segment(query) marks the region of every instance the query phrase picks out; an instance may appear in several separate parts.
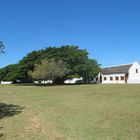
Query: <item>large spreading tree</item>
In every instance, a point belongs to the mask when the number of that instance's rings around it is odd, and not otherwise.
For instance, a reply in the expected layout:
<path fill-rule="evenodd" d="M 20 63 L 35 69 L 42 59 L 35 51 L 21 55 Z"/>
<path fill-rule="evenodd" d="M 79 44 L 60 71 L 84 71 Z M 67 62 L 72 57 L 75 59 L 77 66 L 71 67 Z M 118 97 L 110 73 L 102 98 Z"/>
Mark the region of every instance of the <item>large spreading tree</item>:
<path fill-rule="evenodd" d="M 50 71 L 51 67 L 50 69 L 49 65 L 53 65 L 59 63 L 57 62 L 62 62 L 64 63 L 67 70 L 69 70 L 69 72 L 66 72 L 60 76 L 61 75 L 57 74 L 58 76 L 55 75 L 54 83 L 62 83 L 68 78 L 79 77 L 83 77 L 85 82 L 90 82 L 96 75 L 99 71 L 99 67 L 100 67 L 96 60 L 92 59 L 91 60 L 88 58 L 88 54 L 87 50 L 83 50 L 81 49 L 77 46 L 72 46 L 66 45 L 68 46 L 54 47 L 50 47 L 37 51 L 33 51 L 25 56 L 25 57 L 16 64 L 8 66 L 0 70 L 0 74 L 4 80 L 9 80 L 9 79 L 13 81 L 15 80 L 19 80 L 22 82 L 31 82 L 31 81 L 36 78 L 33 77 L 39 75 L 39 71 L 38 70 L 38 74 L 34 74 L 37 73 L 38 66 L 42 65 L 42 62 L 46 61 L 47 65 L 45 65 L 46 72 Z M 44 80 L 48 79 L 48 76 L 43 78 L 39 77 Z M 61 71 L 63 70 L 59 68 L 58 65 L 56 65 L 60 72 Z M 34 73 L 33 76 L 30 73 L 29 75 L 29 71 Z"/>

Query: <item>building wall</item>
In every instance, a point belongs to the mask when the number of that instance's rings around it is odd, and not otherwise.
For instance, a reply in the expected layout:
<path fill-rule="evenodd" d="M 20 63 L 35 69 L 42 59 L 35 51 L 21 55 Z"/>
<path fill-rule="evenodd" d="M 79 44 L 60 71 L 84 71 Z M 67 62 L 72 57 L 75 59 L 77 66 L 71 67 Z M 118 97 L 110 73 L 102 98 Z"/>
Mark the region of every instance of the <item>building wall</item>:
<path fill-rule="evenodd" d="M 81 83 L 83 79 L 82 77 L 80 78 L 67 79 L 66 81 L 63 82 L 66 84 L 70 84 Z"/>
<path fill-rule="evenodd" d="M 128 81 L 126 82 L 131 83 L 140 83 L 140 66 L 136 61 L 129 70 L 129 72 L 127 73 L 129 73 L 128 77 Z"/>
<path fill-rule="evenodd" d="M 1 81 L 0 83 L 3 84 L 12 84 L 14 82 L 10 81 Z"/>
<path fill-rule="evenodd" d="M 41 84 L 51 84 L 53 82 L 50 80 L 43 80 L 42 79 Z M 33 81 L 34 84 L 39 84 L 39 82 L 37 81 Z"/>
<path fill-rule="evenodd" d="M 124 84 L 125 83 L 125 74 L 109 74 L 107 75 L 102 75 L 102 83 L 105 84 Z M 121 77 L 123 77 L 124 78 L 122 81 Z M 111 77 L 112 77 L 112 78 L 111 79 Z M 106 80 L 105 81 L 105 79 L 106 79 Z"/>

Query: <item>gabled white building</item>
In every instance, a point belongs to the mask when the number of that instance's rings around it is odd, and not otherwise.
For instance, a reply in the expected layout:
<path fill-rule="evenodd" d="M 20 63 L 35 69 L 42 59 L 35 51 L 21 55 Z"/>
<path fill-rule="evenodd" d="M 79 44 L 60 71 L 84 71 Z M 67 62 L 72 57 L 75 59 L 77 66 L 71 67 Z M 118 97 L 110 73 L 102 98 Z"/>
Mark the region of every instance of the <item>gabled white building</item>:
<path fill-rule="evenodd" d="M 123 65 L 116 66 L 112 67 L 109 67 L 101 69 L 101 71 L 98 75 L 97 78 L 97 82 L 100 83 L 109 84 L 113 83 L 115 84 L 120 83 L 118 84 L 127 83 L 140 83 L 140 66 L 138 62 L 134 62 L 133 64 Z"/>

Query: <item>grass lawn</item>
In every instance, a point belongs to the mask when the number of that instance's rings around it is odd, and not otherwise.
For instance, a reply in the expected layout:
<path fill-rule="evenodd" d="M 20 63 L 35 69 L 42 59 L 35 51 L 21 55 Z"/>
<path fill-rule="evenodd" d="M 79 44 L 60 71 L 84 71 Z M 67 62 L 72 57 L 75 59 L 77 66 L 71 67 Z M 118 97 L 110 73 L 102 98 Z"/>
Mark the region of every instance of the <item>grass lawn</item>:
<path fill-rule="evenodd" d="M 29 86 L 7 85 L 0 85 L 0 140 L 140 140 L 140 85 L 86 85 L 64 86 L 53 86 L 45 87 Z"/>

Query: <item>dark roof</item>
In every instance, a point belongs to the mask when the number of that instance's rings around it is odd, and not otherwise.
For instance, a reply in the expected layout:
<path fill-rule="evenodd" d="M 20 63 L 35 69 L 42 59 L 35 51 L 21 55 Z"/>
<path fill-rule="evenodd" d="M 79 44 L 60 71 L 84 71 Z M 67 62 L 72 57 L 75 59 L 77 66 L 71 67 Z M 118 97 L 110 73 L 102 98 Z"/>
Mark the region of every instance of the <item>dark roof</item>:
<path fill-rule="evenodd" d="M 105 75 L 108 74 L 113 74 L 124 73 L 128 73 L 128 71 L 132 65 L 133 64 L 128 64 L 130 65 L 123 65 L 111 67 L 109 67 L 101 69 L 101 73 Z"/>

